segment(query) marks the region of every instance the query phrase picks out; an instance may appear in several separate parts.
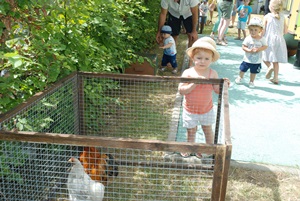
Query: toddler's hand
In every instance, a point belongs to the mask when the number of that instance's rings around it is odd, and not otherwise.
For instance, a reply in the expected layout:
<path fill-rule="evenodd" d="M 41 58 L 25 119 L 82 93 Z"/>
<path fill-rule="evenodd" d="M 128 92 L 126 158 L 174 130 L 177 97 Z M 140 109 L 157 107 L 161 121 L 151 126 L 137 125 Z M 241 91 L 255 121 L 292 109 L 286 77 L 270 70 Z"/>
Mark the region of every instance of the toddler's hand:
<path fill-rule="evenodd" d="M 223 78 L 225 83 L 229 84 L 228 85 L 229 88 L 230 85 L 230 80 L 227 78 Z"/>

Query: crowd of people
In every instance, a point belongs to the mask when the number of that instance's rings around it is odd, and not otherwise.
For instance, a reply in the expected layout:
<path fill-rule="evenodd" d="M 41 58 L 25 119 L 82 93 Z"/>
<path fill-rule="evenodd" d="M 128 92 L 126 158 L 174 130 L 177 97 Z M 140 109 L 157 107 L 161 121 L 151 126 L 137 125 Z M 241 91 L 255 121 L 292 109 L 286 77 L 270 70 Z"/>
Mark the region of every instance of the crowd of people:
<path fill-rule="evenodd" d="M 228 28 L 234 28 L 236 15 L 238 15 L 237 26 L 238 34 L 235 40 L 243 40 L 242 47 L 244 54 L 235 83 L 240 84 L 243 82 L 245 73 L 250 69 L 250 75 L 249 88 L 255 88 L 254 81 L 257 74 L 260 73 L 263 61 L 268 68 L 265 76 L 272 84 L 279 84 L 279 63 L 287 63 L 287 53 L 286 44 L 283 36 L 287 31 L 287 27 L 282 13 L 283 5 L 283 0 L 266 0 L 268 3 L 269 13 L 265 13 L 263 20 L 257 17 L 251 17 L 252 9 L 249 5 L 250 0 L 202 0 L 202 3 L 197 0 L 161 0 L 161 10 L 158 22 L 158 28 L 156 39 L 160 46 L 164 51 L 160 69 L 164 71 L 169 61 L 173 69 L 172 73 L 177 74 L 176 49 L 177 39 L 183 24 L 188 41 L 188 47 L 186 54 L 190 60 L 189 67 L 183 71 L 181 77 L 200 78 L 206 79 L 213 78 L 218 78 L 218 73 L 209 66 L 221 58 L 217 50 L 217 45 L 223 46 L 227 46 L 229 42 L 225 38 Z M 191 83 L 180 83 L 178 89 L 179 93 L 184 96 L 183 107 L 183 125 L 187 130 L 187 142 L 194 142 L 196 133 L 199 125 L 200 125 L 205 136 L 206 143 L 213 144 L 214 135 L 212 131 L 212 127 L 214 116 L 212 101 L 212 92 L 219 93 L 219 87 L 212 85 L 207 85 Z M 201 36 L 198 40 L 198 28 L 201 35 L 206 24 L 212 23 L 213 12 L 216 8 L 218 12 L 218 18 L 213 27 L 210 36 Z M 179 153 L 183 157 L 189 157 L 192 153 Z M 230 85 L 230 79 L 224 78 L 226 84 Z M 196 157 L 201 158 L 201 153 L 193 153 Z M 247 37 L 247 30 L 249 34 Z"/>
<path fill-rule="evenodd" d="M 177 40 L 182 28 L 184 28 L 188 41 L 188 49 L 198 38 L 198 34 L 202 34 L 206 24 L 212 23 L 214 10 L 218 10 L 218 17 L 211 30 L 210 37 L 215 41 L 216 45 L 227 46 L 228 42 L 226 38 L 226 34 L 229 28 L 234 28 L 236 22 L 237 35 L 234 39 L 243 41 L 242 48 L 245 52 L 243 62 L 253 63 L 247 58 L 250 53 L 261 59 L 256 60 L 256 64 L 264 62 L 268 69 L 265 77 L 275 84 L 279 84 L 279 63 L 287 63 L 287 50 L 285 41 L 283 35 L 288 32 L 282 12 L 283 6 L 283 0 L 266 0 L 265 9 L 262 26 L 256 26 L 255 30 L 259 35 L 253 36 L 253 26 L 250 25 L 252 9 L 250 5 L 250 0 L 200 0 L 169 0 L 161 0 L 161 10 L 159 16 L 157 33 L 156 38 L 157 42 L 165 52 L 161 64 L 161 71 L 165 70 L 169 62 L 173 68 L 172 73 L 178 74 L 176 56 L 177 52 L 176 48 Z M 263 44 L 264 48 L 258 48 L 258 46 L 253 46 L 246 45 L 251 37 L 256 45 L 256 40 L 265 39 L 267 44 Z M 251 77 L 249 85 L 252 89 L 254 86 L 254 71 L 250 67 Z M 235 80 L 238 84 L 242 83 L 243 74 L 247 68 L 241 69 L 240 76 Z M 192 59 L 190 59 L 189 67 L 193 65 Z M 170 33 L 165 33 L 166 26 Z M 260 67 L 255 72 L 260 73 Z M 246 37 L 249 31 L 250 37 Z M 237 15 L 238 19 L 235 21 Z M 255 18 L 256 22 L 259 20 Z"/>

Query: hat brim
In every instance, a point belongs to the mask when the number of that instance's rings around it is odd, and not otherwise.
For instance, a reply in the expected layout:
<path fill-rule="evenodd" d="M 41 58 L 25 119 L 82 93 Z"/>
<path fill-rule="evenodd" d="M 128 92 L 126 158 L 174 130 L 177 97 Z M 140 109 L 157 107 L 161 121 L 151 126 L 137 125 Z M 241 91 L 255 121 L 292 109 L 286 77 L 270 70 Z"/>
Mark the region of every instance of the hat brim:
<path fill-rule="evenodd" d="M 191 58 L 192 58 L 192 53 L 194 49 L 201 48 L 209 50 L 213 52 L 212 62 L 213 62 L 217 61 L 220 57 L 220 55 L 216 50 L 211 44 L 207 44 L 206 42 L 206 44 L 195 46 L 197 47 L 191 47 L 186 50 L 186 54 Z"/>
<path fill-rule="evenodd" d="M 258 24 L 252 23 L 254 24 L 249 24 L 248 27 L 252 26 L 256 26 L 259 27 L 264 28 L 263 25 L 256 23 Z"/>
<path fill-rule="evenodd" d="M 161 33 L 173 34 L 172 33 L 171 31 L 161 31 Z"/>

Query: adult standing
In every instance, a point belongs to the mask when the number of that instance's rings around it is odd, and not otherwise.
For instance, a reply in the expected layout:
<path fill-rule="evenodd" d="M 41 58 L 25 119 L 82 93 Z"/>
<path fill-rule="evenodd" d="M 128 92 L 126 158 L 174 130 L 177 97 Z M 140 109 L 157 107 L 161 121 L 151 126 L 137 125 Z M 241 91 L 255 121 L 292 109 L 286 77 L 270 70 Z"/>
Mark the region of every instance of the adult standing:
<path fill-rule="evenodd" d="M 269 8 L 270 0 L 265 0 L 264 11 L 264 15 L 266 15 L 271 12 Z"/>
<path fill-rule="evenodd" d="M 236 4 L 236 0 L 219 0 L 218 3 L 219 8 L 221 12 L 221 18 L 220 23 L 218 29 L 218 33 L 217 44 L 220 45 L 226 46 L 227 45 L 224 40 L 224 38 L 225 32 L 229 25 L 230 21 L 231 13 L 233 8 L 234 7 L 232 6 Z"/>
<path fill-rule="evenodd" d="M 161 29 L 165 23 L 172 28 L 172 35 L 176 43 L 181 29 L 181 25 L 183 22 L 188 38 L 188 47 L 190 47 L 198 38 L 197 28 L 198 24 L 199 9 L 198 8 L 199 0 L 161 0 L 161 11 L 159 15 L 157 35 L 156 36 L 157 43 L 161 43 L 163 39 L 160 32 Z"/>

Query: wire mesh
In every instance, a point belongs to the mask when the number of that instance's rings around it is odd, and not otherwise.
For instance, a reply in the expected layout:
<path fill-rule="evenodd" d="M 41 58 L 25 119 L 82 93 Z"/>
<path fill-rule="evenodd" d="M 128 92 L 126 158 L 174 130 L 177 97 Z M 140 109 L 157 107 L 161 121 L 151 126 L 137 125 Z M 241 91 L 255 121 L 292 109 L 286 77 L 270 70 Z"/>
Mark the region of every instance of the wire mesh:
<path fill-rule="evenodd" d="M 92 181 L 97 180 L 105 186 L 105 192 L 103 200 L 211 200 L 215 191 L 213 187 L 220 185 L 220 178 L 223 173 L 226 146 L 221 147 L 221 152 L 216 159 L 212 156 L 200 159 L 195 156 L 183 158 L 177 153 L 184 151 L 195 153 L 199 152 L 216 155 L 220 147 L 202 144 L 177 143 L 179 136 L 178 131 L 182 123 L 182 110 L 184 98 L 178 92 L 178 85 L 182 82 L 195 82 L 201 85 L 216 85 L 222 93 L 213 97 L 214 113 L 207 118 L 213 118 L 213 127 L 215 134 L 215 143 L 219 141 L 219 133 L 223 132 L 222 80 L 204 80 L 183 78 L 82 73 L 75 73 L 48 90 L 0 118 L 0 153 L 1 159 L 0 172 L 0 199 L 5 200 L 70 200 L 70 190 L 67 186 L 73 165 L 68 161 L 72 157 L 80 159 L 83 166 L 82 155 L 88 147 L 95 146 L 96 150 L 88 160 L 89 168 L 83 167 L 91 181 L 84 186 L 89 186 Z M 96 177 L 93 171 L 96 162 L 106 164 L 96 171 Z M 82 200 L 93 200 L 90 196 Z M 123 139 L 132 139 L 127 142 Z M 197 130 L 202 130 L 200 125 Z M 85 191 L 79 194 L 89 193 Z"/>
<path fill-rule="evenodd" d="M 85 74 L 78 78 L 83 81 L 80 87 L 84 89 L 79 100 L 79 109 L 80 113 L 81 133 L 87 135 L 93 135 L 111 137 L 126 137 L 140 139 L 152 139 L 165 140 L 178 138 L 177 134 L 179 123 L 179 118 L 181 117 L 183 96 L 178 93 L 178 86 L 181 81 L 186 82 L 190 79 L 177 79 L 167 78 L 153 79 L 153 77 L 136 77 L 135 75 L 133 80 L 126 77 L 110 75 L 110 78 L 107 75 L 100 77 L 94 74 Z M 211 115 L 207 117 L 212 119 L 213 125 L 218 126 L 220 123 L 222 89 L 222 79 L 214 82 L 209 80 L 208 84 L 202 83 L 203 86 L 215 84 L 217 88 L 220 88 L 221 93 L 214 96 L 215 110 Z M 215 131 L 216 143 L 218 142 L 218 136 L 221 128 L 216 127 Z M 201 99 L 194 101 L 206 101 Z"/>
<path fill-rule="evenodd" d="M 59 133 L 78 134 L 79 132 L 78 102 L 77 83 L 77 77 L 73 76 L 61 84 L 60 82 L 52 88 L 45 92 L 38 95 L 24 104 L 12 111 L 11 115 L 7 116 L 4 114 L 0 122 L 0 130 L 7 130 L 32 131 L 38 132 Z"/>

